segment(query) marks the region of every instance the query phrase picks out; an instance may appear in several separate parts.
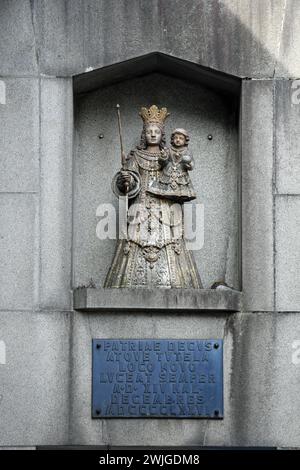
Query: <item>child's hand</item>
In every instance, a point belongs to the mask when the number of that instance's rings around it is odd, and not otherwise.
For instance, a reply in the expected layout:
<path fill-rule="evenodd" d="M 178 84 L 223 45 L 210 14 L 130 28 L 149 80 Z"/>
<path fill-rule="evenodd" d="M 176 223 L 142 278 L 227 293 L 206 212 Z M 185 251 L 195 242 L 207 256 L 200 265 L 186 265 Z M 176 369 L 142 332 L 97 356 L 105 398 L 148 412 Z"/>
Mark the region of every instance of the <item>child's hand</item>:
<path fill-rule="evenodd" d="M 160 156 L 163 158 L 167 158 L 167 153 L 165 149 L 162 149 L 160 153 Z"/>
<path fill-rule="evenodd" d="M 158 159 L 160 166 L 161 169 L 165 167 L 167 164 L 169 160 L 169 155 L 167 151 L 167 149 L 162 149 L 160 152 L 159 159 Z"/>

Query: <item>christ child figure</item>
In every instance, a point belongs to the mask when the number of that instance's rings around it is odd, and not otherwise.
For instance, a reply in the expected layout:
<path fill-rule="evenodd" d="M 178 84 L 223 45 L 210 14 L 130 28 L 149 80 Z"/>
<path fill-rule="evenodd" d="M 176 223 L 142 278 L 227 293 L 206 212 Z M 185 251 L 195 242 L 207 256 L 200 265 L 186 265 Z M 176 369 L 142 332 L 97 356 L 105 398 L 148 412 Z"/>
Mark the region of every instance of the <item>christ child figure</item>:
<path fill-rule="evenodd" d="M 159 160 L 161 168 L 161 174 L 158 180 L 152 182 L 149 186 L 148 192 L 152 194 L 179 202 L 183 202 L 192 200 L 196 198 L 196 194 L 189 176 L 189 172 L 194 168 L 194 161 L 191 152 L 188 150 L 189 136 L 185 129 L 178 128 L 173 131 L 171 137 L 171 147 L 162 150 Z"/>

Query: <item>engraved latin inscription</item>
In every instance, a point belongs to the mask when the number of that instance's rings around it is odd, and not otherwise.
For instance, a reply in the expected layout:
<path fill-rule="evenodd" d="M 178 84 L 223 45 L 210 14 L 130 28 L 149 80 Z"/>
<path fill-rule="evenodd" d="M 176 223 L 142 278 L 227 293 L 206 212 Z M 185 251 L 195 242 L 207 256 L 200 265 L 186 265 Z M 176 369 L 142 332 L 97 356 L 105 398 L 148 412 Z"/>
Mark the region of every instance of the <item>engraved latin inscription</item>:
<path fill-rule="evenodd" d="M 93 415 L 102 417 L 223 417 L 222 340 L 94 340 L 93 345 Z"/>

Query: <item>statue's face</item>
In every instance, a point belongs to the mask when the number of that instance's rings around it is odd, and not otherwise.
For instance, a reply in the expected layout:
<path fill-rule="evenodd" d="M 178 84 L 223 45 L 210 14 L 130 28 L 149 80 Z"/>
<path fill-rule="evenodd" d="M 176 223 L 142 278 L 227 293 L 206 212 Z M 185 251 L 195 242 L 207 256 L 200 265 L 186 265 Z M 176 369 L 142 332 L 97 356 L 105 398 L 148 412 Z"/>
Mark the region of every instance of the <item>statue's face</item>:
<path fill-rule="evenodd" d="M 146 141 L 148 145 L 159 145 L 161 141 L 162 137 L 162 132 L 158 125 L 154 124 L 148 124 L 146 128 L 145 135 L 146 133 Z"/>
<path fill-rule="evenodd" d="M 185 137 L 184 135 L 179 133 L 175 133 L 173 137 L 173 140 L 174 146 L 179 147 L 184 146 L 185 144 Z"/>

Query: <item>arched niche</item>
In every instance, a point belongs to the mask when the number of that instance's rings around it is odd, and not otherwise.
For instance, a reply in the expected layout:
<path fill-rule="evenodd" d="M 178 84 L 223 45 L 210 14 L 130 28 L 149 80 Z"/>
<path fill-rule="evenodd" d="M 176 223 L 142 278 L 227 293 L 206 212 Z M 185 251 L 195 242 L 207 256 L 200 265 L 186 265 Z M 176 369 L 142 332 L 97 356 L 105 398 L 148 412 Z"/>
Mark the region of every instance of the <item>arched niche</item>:
<path fill-rule="evenodd" d="M 204 204 L 204 247 L 193 253 L 205 288 L 209 288 L 214 281 L 223 280 L 236 289 L 240 290 L 240 190 L 239 125 L 240 79 L 179 59 L 159 53 L 155 53 L 85 73 L 74 77 L 74 249 L 73 255 L 74 281 L 73 287 L 93 285 L 101 288 L 113 257 L 116 240 L 99 240 L 96 235 L 97 218 L 96 213 L 99 204 L 106 203 L 112 204 L 117 208 L 117 200 L 111 190 L 110 181 L 120 166 L 120 149 L 115 106 L 118 102 L 121 106 L 125 150 L 129 151 L 138 143 L 142 124 L 138 114 L 140 107 L 155 104 L 168 107 L 171 114 L 166 124 L 167 140 L 175 127 L 185 127 L 191 135 L 190 146 L 194 156 L 196 165 L 191 177 L 198 195 L 196 202 Z"/>

